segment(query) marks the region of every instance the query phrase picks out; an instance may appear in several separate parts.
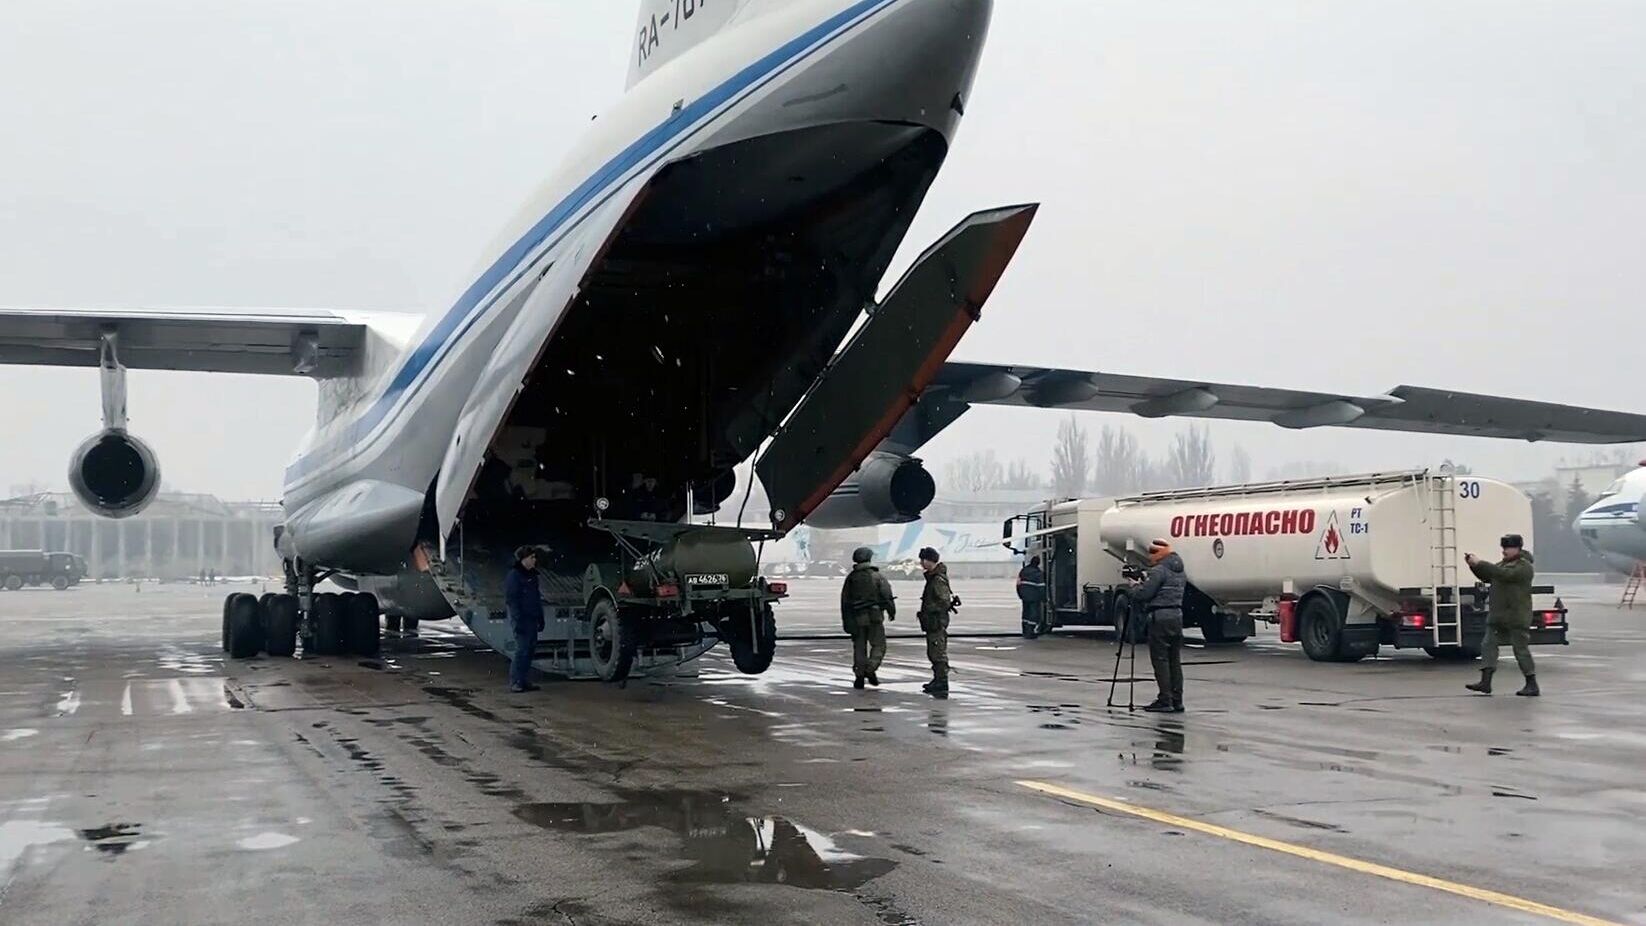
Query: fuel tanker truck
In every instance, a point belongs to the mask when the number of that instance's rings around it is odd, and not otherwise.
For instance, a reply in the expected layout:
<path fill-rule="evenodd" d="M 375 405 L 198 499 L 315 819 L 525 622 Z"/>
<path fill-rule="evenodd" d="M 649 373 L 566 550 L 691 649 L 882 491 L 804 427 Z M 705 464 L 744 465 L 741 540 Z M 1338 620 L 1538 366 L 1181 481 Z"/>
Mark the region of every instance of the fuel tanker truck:
<path fill-rule="evenodd" d="M 1281 642 L 1298 642 L 1312 660 L 1352 662 L 1376 654 L 1381 646 L 1422 649 L 1436 659 L 1470 659 L 1479 655 L 1485 630 L 1488 591 L 1463 564 L 1467 552 L 1496 560 L 1502 534 L 1521 533 L 1532 549 L 1532 515 L 1529 497 L 1503 482 L 1471 476 L 1414 471 L 1159 492 L 1118 499 L 1085 499 L 1051 502 L 1005 522 L 1003 542 L 1017 553 L 1040 556 L 1047 572 L 1044 626 L 1113 626 L 1132 641 L 1141 638 L 1141 620 L 1133 615 L 1125 573 L 1141 564 L 1151 540 L 1166 539 L 1184 560 L 1188 585 L 1184 609 L 1185 625 L 1198 627 L 1208 644 L 1239 643 L 1252 635 L 1258 622 L 1278 625 Z M 1566 610 L 1549 585 L 1535 586 L 1532 644 L 1566 644 Z"/>

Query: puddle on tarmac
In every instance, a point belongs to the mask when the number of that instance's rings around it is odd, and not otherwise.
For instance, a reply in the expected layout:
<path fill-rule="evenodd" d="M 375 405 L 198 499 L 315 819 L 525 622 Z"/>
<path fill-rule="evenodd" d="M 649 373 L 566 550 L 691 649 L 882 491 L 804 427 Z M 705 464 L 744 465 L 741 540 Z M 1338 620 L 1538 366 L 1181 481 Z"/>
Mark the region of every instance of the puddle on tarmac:
<path fill-rule="evenodd" d="M 140 843 L 141 825 L 132 823 L 112 823 L 104 826 L 78 830 L 78 835 L 92 847 L 107 855 L 120 856 L 128 850 L 146 845 L 146 841 Z"/>
<path fill-rule="evenodd" d="M 11 742 L 34 736 L 38 734 L 38 730 L 30 728 L 12 728 L 0 733 L 0 743 L 7 742 Z"/>
<path fill-rule="evenodd" d="M 528 803 L 515 808 L 516 817 L 547 830 L 586 835 L 622 833 L 656 827 L 674 835 L 659 842 L 659 848 L 679 842 L 679 857 L 694 864 L 669 876 L 671 880 L 690 883 L 772 883 L 819 890 L 852 891 L 896 868 L 896 861 L 861 856 L 840 848 L 830 837 L 781 816 L 750 816 L 737 809 L 738 799 L 730 795 L 685 791 L 619 791 L 620 803 Z"/>
<path fill-rule="evenodd" d="M 265 832 L 238 840 L 236 844 L 239 849 L 250 851 L 263 851 L 283 848 L 298 842 L 298 838 L 285 834 L 273 832 Z"/>

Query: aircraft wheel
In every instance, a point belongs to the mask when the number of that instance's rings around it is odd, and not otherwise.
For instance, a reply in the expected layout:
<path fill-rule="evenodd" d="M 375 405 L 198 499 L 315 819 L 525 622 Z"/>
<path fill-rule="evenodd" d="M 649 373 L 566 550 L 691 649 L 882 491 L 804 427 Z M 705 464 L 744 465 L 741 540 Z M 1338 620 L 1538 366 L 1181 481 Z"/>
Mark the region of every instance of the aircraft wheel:
<path fill-rule="evenodd" d="M 418 636 L 419 619 L 407 617 L 402 618 L 402 627 L 404 635 L 413 637 Z"/>
<path fill-rule="evenodd" d="M 225 603 L 228 625 L 228 652 L 233 659 L 246 659 L 257 655 L 263 646 L 263 622 L 258 599 L 247 593 L 236 593 L 229 596 Z"/>
<path fill-rule="evenodd" d="M 402 619 L 399 615 L 384 615 L 384 627 L 386 632 L 392 634 L 397 634 L 401 631 Z"/>
<path fill-rule="evenodd" d="M 610 598 L 600 597 L 590 610 L 589 618 L 591 631 L 590 646 L 591 659 L 600 678 L 609 682 L 621 682 L 629 676 L 638 647 L 638 628 L 633 618 L 625 618 Z"/>
<path fill-rule="evenodd" d="M 346 616 L 346 636 L 348 650 L 355 654 L 369 656 L 377 655 L 381 649 L 380 610 L 378 599 L 368 592 L 346 597 L 344 605 Z"/>
<path fill-rule="evenodd" d="M 297 650 L 298 610 L 296 597 L 288 594 L 271 594 L 264 606 L 265 638 L 266 652 L 272 657 L 292 657 Z"/>
<path fill-rule="evenodd" d="M 340 655 L 344 648 L 345 614 L 342 597 L 334 593 L 314 595 L 313 613 L 311 617 L 313 625 L 313 635 L 312 642 L 315 655 Z"/>
<path fill-rule="evenodd" d="M 775 618 L 771 607 L 767 604 L 756 621 L 752 637 L 746 616 L 737 616 L 730 619 L 730 632 L 728 643 L 734 663 L 740 672 L 751 675 L 762 674 L 769 668 L 775 656 L 776 636 Z"/>

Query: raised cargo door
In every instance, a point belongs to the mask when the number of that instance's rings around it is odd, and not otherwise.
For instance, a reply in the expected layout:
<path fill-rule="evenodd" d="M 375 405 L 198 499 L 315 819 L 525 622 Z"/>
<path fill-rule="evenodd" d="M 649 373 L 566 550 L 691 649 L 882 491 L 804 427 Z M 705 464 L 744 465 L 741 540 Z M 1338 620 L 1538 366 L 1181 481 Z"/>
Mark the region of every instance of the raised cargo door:
<path fill-rule="evenodd" d="M 755 466 L 771 502 L 775 527 L 786 530 L 799 524 L 870 455 L 921 395 L 981 311 L 1029 228 L 1038 206 L 1031 204 L 975 213 L 924 252 L 819 377 Z"/>

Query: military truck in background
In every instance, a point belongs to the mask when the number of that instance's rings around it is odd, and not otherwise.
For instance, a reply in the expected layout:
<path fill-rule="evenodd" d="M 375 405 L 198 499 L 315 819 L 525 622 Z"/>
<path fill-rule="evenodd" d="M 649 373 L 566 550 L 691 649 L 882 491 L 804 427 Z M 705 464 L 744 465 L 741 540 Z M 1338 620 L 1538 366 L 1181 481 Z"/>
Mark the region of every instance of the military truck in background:
<path fill-rule="evenodd" d="M 37 550 L 0 551 L 0 590 L 17 591 L 26 586 L 50 585 L 60 591 L 79 584 L 86 575 L 86 564 L 84 559 L 76 554 L 65 552 L 48 552 Z"/>

